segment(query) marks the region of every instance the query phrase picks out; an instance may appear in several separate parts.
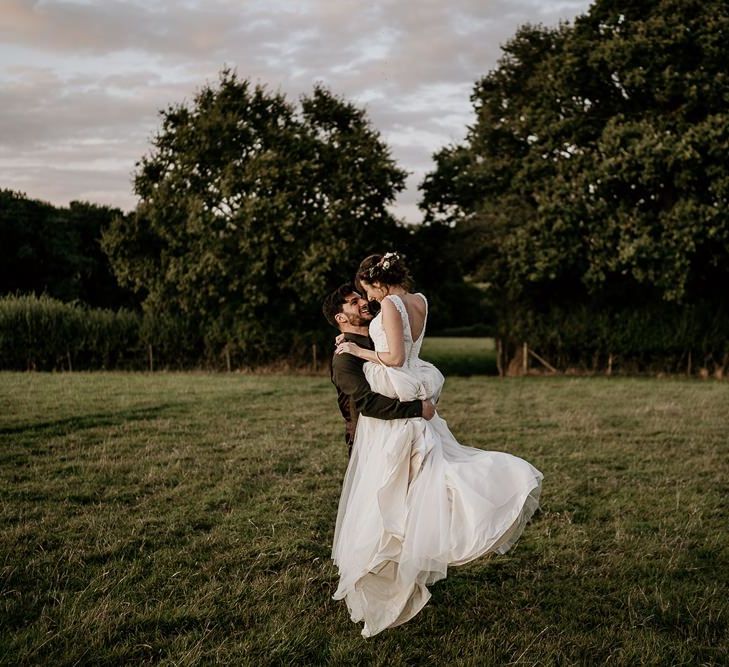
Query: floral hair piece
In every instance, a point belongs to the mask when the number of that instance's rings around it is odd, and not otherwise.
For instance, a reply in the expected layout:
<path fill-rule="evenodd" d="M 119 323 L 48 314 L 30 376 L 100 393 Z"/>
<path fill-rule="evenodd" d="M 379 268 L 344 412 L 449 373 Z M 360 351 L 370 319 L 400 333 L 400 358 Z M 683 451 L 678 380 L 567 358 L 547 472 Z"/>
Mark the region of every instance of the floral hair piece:
<path fill-rule="evenodd" d="M 370 279 L 374 278 L 375 270 L 381 268 L 385 270 L 389 269 L 391 265 L 400 259 L 400 256 L 395 252 L 386 252 L 375 266 L 370 267 L 369 272 Z"/>

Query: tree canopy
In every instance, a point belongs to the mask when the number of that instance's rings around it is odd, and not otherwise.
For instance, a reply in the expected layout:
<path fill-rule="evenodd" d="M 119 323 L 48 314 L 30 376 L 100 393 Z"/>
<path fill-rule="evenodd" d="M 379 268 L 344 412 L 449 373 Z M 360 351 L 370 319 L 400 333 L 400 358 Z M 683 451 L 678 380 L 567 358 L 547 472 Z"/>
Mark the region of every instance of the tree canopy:
<path fill-rule="evenodd" d="M 114 308 L 135 305 L 133 295 L 117 285 L 107 258 L 100 245 L 101 233 L 121 211 L 110 207 L 75 201 L 67 207 L 58 207 L 46 202 L 31 199 L 21 193 L 0 189 L 0 247 L 3 251 L 0 266 L 0 295 L 19 293 L 45 294 L 66 301 L 79 300 L 93 306 Z"/>
<path fill-rule="evenodd" d="M 435 156 L 436 168 L 423 182 L 423 205 L 429 218 L 454 222 L 470 240 L 463 245 L 471 251 L 471 268 L 518 299 L 560 285 L 592 294 L 629 285 L 668 301 L 683 301 L 713 287 L 729 256 L 729 169 L 726 157 L 729 146 L 729 78 L 725 67 L 729 54 L 729 6 L 723 1 L 659 0 L 634 3 L 598 0 L 585 15 L 557 28 L 524 25 L 506 45 L 499 66 L 477 83 L 472 98 L 477 119 L 463 144 L 445 148 Z"/>
<path fill-rule="evenodd" d="M 190 104 L 176 104 L 161 112 L 162 126 L 152 143 L 152 151 L 138 163 L 133 186 L 140 201 L 134 214 L 117 219 L 103 239 L 119 280 L 144 296 L 144 307 L 185 317 L 199 327 L 211 352 L 226 346 L 251 360 L 287 353 L 321 324 L 320 302 L 326 291 L 350 276 L 358 261 L 375 248 L 387 247 L 398 236 L 398 224 L 387 208 L 404 185 L 405 173 L 397 167 L 379 133 L 370 125 L 364 111 L 318 85 L 295 106 L 280 94 L 238 78 L 234 71 L 222 71 L 217 85 L 205 85 Z"/>
<path fill-rule="evenodd" d="M 595 309 L 634 307 L 641 304 L 690 304 L 707 299 L 723 304 L 729 271 L 729 79 L 729 5 L 723 1 L 665 0 L 596 0 L 586 15 L 554 28 L 526 25 L 506 44 L 498 67 L 478 81 L 471 96 L 476 118 L 463 144 L 448 146 L 435 155 L 436 166 L 421 185 L 426 219 L 454 225 L 467 270 L 490 284 L 503 305 L 501 322 L 515 335 L 527 336 L 534 317 L 525 317 L 517 334 L 513 314 L 519 310 L 535 314 L 556 306 L 564 309 L 579 304 Z"/>

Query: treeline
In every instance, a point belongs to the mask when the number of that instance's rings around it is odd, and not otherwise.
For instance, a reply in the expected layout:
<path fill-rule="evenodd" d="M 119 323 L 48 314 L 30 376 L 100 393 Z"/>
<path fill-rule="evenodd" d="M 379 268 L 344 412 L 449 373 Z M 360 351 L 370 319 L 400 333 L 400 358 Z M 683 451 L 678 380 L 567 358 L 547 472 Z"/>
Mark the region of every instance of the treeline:
<path fill-rule="evenodd" d="M 585 15 L 556 28 L 524 25 L 506 45 L 499 66 L 477 83 L 473 95 L 475 119 L 463 144 L 446 147 L 435 156 L 436 168 L 423 183 L 423 204 L 428 220 L 452 225 L 465 271 L 489 284 L 497 314 L 503 369 L 524 369 L 523 349 L 533 349 L 553 367 L 606 371 L 618 359 L 625 370 L 685 370 L 698 365 L 721 374 L 727 365 L 729 290 L 729 88 L 729 5 L 722 0 L 645 0 L 637 2 L 597 0 Z"/>
<path fill-rule="evenodd" d="M 123 215 L 119 209 L 82 202 L 73 202 L 67 207 L 58 207 L 49 203 L 29 198 L 22 193 L 0 189 L 0 295 L 22 293 L 39 295 L 44 294 L 66 302 L 79 301 L 94 307 L 114 308 L 139 306 L 140 300 L 130 291 L 120 287 L 113 273 L 108 256 L 101 247 L 102 236 L 114 217 Z"/>
<path fill-rule="evenodd" d="M 268 299 L 254 324 L 259 329 L 251 335 L 239 326 L 224 326 L 213 306 L 205 318 L 194 308 L 187 311 L 172 297 L 157 308 L 149 293 L 154 284 L 139 283 L 134 290 L 120 285 L 110 263 L 121 260 L 108 255 L 109 233 L 135 224 L 138 214 L 82 202 L 72 202 L 69 207 L 59 207 L 7 190 L 0 192 L 0 249 L 4 260 L 0 269 L 0 368 L 20 370 L 103 369 L 183 369 L 187 368 L 228 369 L 250 368 L 262 363 L 281 362 L 289 366 L 310 365 L 316 357 L 320 366 L 331 347 L 332 334 L 320 313 L 320 293 L 312 293 L 304 300 L 294 287 L 289 293 L 289 301 Z M 450 327 L 456 331 L 484 330 L 483 315 L 488 309 L 482 290 L 464 281 L 444 246 L 444 231 L 437 226 L 413 228 L 392 222 L 392 246 L 407 251 L 416 274 L 425 276 L 418 286 L 428 293 L 435 312 L 430 324 L 437 330 Z M 353 265 L 329 273 L 327 289 L 352 278 Z M 240 293 L 230 295 L 232 309 L 251 294 L 239 281 Z M 204 270 L 200 256 L 186 257 L 191 271 Z M 197 283 L 200 290 L 214 291 L 216 285 Z M 219 285 L 218 298 L 224 299 L 228 285 Z M 276 284 L 265 285 L 270 293 L 276 295 Z M 266 273 L 256 277 L 260 284 L 267 282 Z M 243 255 L 235 259 L 244 262 L 250 259 Z M 206 270 L 221 270 L 219 264 Z M 292 265 L 301 257 L 291 256 Z M 278 319 L 279 327 L 270 326 Z"/>
<path fill-rule="evenodd" d="M 261 337 L 242 335 L 239 328 L 223 326 L 213 311 L 206 319 L 193 309 L 188 313 L 172 298 L 157 309 L 148 298 L 148 286 L 139 283 L 136 291 L 119 285 L 106 247 L 108 230 L 134 224 L 138 214 L 82 202 L 72 202 L 69 207 L 57 207 L 10 190 L 0 191 L 0 248 L 3 260 L 0 272 L 0 369 L 26 370 L 161 369 L 242 369 L 273 362 L 290 367 L 325 363 L 333 334 L 320 315 L 320 294 L 309 295 L 310 310 L 303 317 L 302 299 L 293 290 L 281 313 L 261 313 L 258 324 Z M 427 292 L 434 309 L 431 326 L 436 330 L 490 333 L 493 327 L 482 323 L 488 307 L 482 290 L 464 281 L 445 246 L 445 232 L 436 226 L 413 228 L 394 223 L 392 229 L 393 246 L 407 251 L 416 274 L 424 276 L 418 286 Z M 331 271 L 327 288 L 350 279 L 355 264 L 339 272 Z M 272 334 L 271 320 L 284 315 L 279 328 Z M 244 289 L 232 298 L 236 304 L 246 297 Z M 200 268 L 197 257 L 189 257 L 191 269 Z M 200 286 L 211 291 L 214 285 Z"/>
<path fill-rule="evenodd" d="M 310 360 L 314 344 L 329 350 L 331 336 L 319 312 L 323 295 L 351 276 L 359 261 L 369 253 L 397 249 L 408 255 L 419 289 L 427 293 L 432 307 L 429 332 L 467 330 L 475 325 L 497 335 L 503 372 L 520 372 L 530 361 L 563 370 L 573 368 L 596 372 L 725 372 L 729 347 L 729 111 L 729 76 L 729 4 L 719 0 L 597 0 L 585 15 L 555 28 L 524 25 L 506 45 L 499 65 L 477 82 L 472 96 L 475 116 L 463 143 L 442 149 L 421 187 L 425 225 L 403 226 L 389 210 L 407 177 L 362 109 L 319 85 L 294 103 L 225 69 L 216 84 L 205 85 L 189 103 L 170 106 L 161 112 L 161 126 L 134 173 L 135 210 L 128 213 L 77 202 L 62 210 L 5 191 L 0 198 L 0 238 L 3 261 L 0 294 L 33 293 L 113 310 L 121 318 L 136 317 L 138 349 L 158 349 L 164 366 L 214 365 L 251 366 L 281 359 Z M 44 358 L 62 358 L 62 345 Z M 85 305 L 73 311 L 91 316 Z"/>

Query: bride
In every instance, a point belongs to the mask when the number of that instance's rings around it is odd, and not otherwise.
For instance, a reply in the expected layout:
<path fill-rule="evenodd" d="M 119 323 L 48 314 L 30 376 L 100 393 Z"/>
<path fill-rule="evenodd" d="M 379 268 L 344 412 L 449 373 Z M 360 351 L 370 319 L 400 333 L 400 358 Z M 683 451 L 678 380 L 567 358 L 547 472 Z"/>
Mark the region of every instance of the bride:
<path fill-rule="evenodd" d="M 427 586 L 445 577 L 449 565 L 461 565 L 487 553 L 503 554 L 515 544 L 538 505 L 543 474 L 526 461 L 506 453 L 485 451 L 458 444 L 444 420 L 437 415 L 430 421 L 420 419 L 380 420 L 363 416 L 359 418 L 352 453 L 343 484 L 335 530 L 332 557 L 341 575 L 334 599 L 345 599 L 353 622 L 365 621 L 361 635 L 368 637 L 408 621 L 420 611 L 431 596 Z M 429 309 L 424 295 L 410 292 L 412 282 L 402 257 L 396 253 L 366 257 L 357 271 L 356 284 L 372 300 L 381 302 L 381 310 L 369 326 L 375 351 L 364 349 L 351 342 L 339 342 L 336 354 L 350 353 L 366 360 L 364 371 L 373 391 L 401 400 L 438 399 L 445 379 L 435 366 L 419 358 Z"/>

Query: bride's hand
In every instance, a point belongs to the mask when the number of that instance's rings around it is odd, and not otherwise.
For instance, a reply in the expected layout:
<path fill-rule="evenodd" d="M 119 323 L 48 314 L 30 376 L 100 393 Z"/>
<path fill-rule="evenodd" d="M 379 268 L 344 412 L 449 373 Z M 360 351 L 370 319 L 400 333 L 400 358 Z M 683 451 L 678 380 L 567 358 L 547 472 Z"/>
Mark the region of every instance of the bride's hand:
<path fill-rule="evenodd" d="M 354 356 L 359 356 L 359 352 L 363 348 L 360 348 L 357 344 L 350 342 L 345 342 L 338 343 L 335 353 L 338 354 L 348 353 Z"/>
<path fill-rule="evenodd" d="M 345 341 L 345 333 L 341 333 L 335 337 L 335 345 L 339 345 Z"/>

